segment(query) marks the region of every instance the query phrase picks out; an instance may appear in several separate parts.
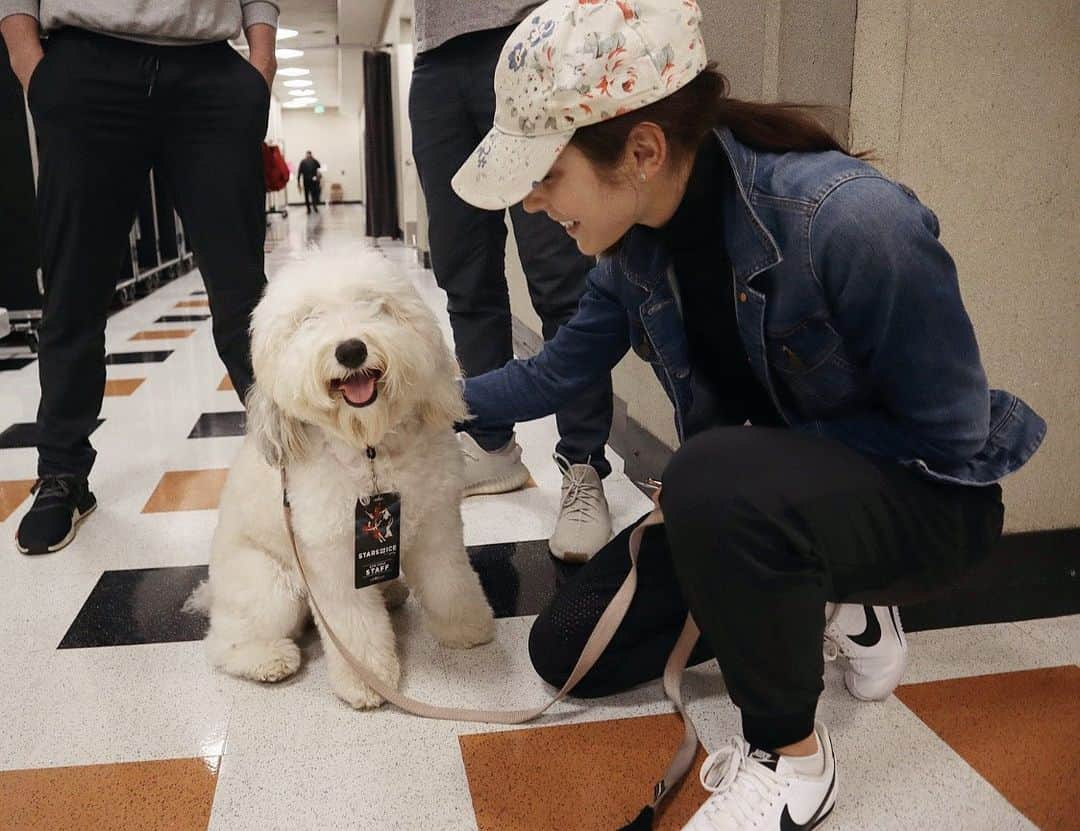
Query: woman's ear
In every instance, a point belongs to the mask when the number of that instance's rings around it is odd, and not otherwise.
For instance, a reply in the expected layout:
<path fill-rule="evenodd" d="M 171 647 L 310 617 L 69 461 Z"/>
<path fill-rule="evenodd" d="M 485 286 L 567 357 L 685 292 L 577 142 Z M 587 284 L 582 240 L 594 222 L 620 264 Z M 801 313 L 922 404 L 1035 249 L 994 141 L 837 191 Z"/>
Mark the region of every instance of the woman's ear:
<path fill-rule="evenodd" d="M 304 457 L 307 450 L 307 436 L 302 422 L 285 414 L 281 409 L 262 389 L 257 382 L 251 386 L 246 399 L 247 419 L 247 432 L 254 437 L 263 456 L 272 467 L 281 468 Z"/>
<path fill-rule="evenodd" d="M 655 177 L 662 169 L 667 161 L 669 153 L 667 137 L 660 126 L 652 122 L 644 121 L 634 126 L 627 138 L 627 157 L 634 168 L 634 178 L 639 178 L 643 173 L 647 180 Z"/>

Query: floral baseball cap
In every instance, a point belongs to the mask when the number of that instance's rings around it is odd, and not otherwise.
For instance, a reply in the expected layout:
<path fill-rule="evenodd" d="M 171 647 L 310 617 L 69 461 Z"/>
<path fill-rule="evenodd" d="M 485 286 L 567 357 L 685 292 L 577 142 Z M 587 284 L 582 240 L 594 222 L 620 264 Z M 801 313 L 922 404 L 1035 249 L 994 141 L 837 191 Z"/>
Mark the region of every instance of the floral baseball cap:
<path fill-rule="evenodd" d="M 706 51 L 700 29 L 701 13 L 696 0 L 547 0 L 516 26 L 503 48 L 494 76 L 496 104 L 493 127 L 453 178 L 452 187 L 463 200 L 483 209 L 501 209 L 521 201 L 551 168 L 577 128 L 607 120 L 655 102 L 684 86 L 707 67 Z"/>

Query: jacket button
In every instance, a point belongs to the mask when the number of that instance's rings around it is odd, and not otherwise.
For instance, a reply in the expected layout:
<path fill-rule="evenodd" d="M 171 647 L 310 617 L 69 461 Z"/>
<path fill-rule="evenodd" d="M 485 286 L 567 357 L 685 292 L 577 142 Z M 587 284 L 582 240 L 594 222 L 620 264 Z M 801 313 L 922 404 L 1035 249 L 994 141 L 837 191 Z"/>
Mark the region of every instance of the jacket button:
<path fill-rule="evenodd" d="M 746 292 L 740 292 L 738 296 L 739 301 L 743 303 L 747 302 L 748 296 Z"/>
<path fill-rule="evenodd" d="M 680 369 L 675 372 L 676 378 L 683 379 L 687 378 L 691 372 L 687 369 Z"/>

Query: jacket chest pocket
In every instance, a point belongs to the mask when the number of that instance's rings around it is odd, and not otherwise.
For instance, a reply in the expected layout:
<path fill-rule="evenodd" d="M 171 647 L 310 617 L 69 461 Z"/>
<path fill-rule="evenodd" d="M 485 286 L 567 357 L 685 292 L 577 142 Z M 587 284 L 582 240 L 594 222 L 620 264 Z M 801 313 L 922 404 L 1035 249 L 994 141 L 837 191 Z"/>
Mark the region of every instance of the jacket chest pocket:
<path fill-rule="evenodd" d="M 867 393 L 861 377 L 862 373 L 847 354 L 841 337 L 826 320 L 811 318 L 788 330 L 767 334 L 766 345 L 769 365 L 775 379 L 788 395 L 793 405 L 805 418 L 817 418 L 839 414 L 865 398 Z"/>
<path fill-rule="evenodd" d="M 637 356 L 651 364 L 657 363 L 659 358 L 644 326 L 634 316 L 630 316 L 629 326 L 631 347 Z"/>

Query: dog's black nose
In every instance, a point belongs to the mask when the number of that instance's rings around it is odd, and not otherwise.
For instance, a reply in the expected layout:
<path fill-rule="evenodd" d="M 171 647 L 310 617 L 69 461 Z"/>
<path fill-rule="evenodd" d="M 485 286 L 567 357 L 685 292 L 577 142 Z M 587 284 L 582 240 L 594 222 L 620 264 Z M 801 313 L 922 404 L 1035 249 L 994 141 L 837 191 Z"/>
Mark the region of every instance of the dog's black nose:
<path fill-rule="evenodd" d="M 367 357 L 368 351 L 366 345 L 362 340 L 356 339 L 350 339 L 340 343 L 335 350 L 335 356 L 338 362 L 347 368 L 354 369 L 359 368 L 363 364 Z"/>

